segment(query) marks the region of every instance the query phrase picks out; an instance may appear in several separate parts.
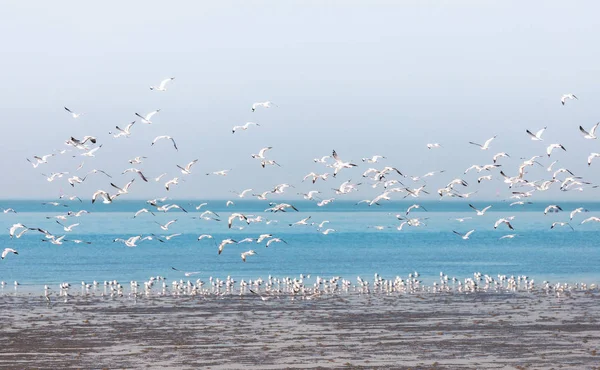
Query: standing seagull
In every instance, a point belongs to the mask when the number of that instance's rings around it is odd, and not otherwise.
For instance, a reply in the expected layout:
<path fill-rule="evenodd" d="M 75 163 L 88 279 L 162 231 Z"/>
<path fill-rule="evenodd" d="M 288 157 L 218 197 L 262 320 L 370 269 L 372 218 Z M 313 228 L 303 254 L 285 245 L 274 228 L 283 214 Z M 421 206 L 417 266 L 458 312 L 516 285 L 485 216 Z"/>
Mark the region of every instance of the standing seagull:
<path fill-rule="evenodd" d="M 536 141 L 543 141 L 543 139 L 541 137 L 544 132 L 547 128 L 547 126 L 545 126 L 545 127 L 541 129 L 534 134 L 529 130 L 527 128 L 526 133 L 529 134 L 531 136 L 531 140 Z"/>
<path fill-rule="evenodd" d="M 252 108 L 252 112 L 254 112 L 258 107 L 269 108 L 275 105 L 270 101 L 266 101 L 264 102 L 259 102 L 253 103 Z"/>
<path fill-rule="evenodd" d="M 574 94 L 570 93 L 568 94 L 566 94 L 562 95 L 561 99 L 561 104 L 564 105 L 567 99 L 578 99 Z"/>
<path fill-rule="evenodd" d="M 145 117 L 139 114 L 140 113 L 135 113 L 136 116 L 140 117 L 142 122 L 147 124 L 151 124 L 152 123 L 151 118 L 156 114 L 160 112 L 160 108 L 156 110 L 151 112 L 146 115 Z"/>
<path fill-rule="evenodd" d="M 176 78 L 174 77 L 170 78 L 169 78 L 162 80 L 159 86 L 150 86 L 150 90 L 162 91 L 166 91 L 166 84 L 169 82 L 174 80 Z"/>
<path fill-rule="evenodd" d="M 64 108 L 65 110 L 70 113 L 72 117 L 76 119 L 77 118 L 78 118 L 84 114 L 82 113 L 76 113 L 70 110 L 69 108 L 65 107 Z"/>
<path fill-rule="evenodd" d="M 473 142 L 469 142 L 469 143 L 480 147 L 482 151 L 483 150 L 488 150 L 489 148 L 490 143 L 498 136 L 496 135 L 486 141 L 485 142 L 483 145 Z"/>

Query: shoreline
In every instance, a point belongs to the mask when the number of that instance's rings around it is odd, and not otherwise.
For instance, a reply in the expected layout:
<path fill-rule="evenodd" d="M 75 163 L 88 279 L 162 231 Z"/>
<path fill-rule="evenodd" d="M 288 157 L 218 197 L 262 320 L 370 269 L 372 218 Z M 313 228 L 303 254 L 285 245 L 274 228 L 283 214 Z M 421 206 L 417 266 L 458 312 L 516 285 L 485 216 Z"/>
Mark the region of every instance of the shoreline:
<path fill-rule="evenodd" d="M 512 367 L 534 369 L 565 368 L 592 369 L 600 363 L 600 292 L 587 290 L 567 292 L 560 296 L 539 292 L 416 293 L 412 294 L 331 294 L 304 298 L 286 296 L 265 300 L 255 294 L 216 296 L 173 296 L 135 299 L 72 295 L 66 302 L 58 300 L 49 305 L 39 296 L 0 296 L 0 308 L 5 313 L 0 332 L 5 348 L 0 357 L 0 367 L 158 368 L 162 367 L 228 369 L 337 368 L 388 369 L 428 368 L 471 369 Z"/>

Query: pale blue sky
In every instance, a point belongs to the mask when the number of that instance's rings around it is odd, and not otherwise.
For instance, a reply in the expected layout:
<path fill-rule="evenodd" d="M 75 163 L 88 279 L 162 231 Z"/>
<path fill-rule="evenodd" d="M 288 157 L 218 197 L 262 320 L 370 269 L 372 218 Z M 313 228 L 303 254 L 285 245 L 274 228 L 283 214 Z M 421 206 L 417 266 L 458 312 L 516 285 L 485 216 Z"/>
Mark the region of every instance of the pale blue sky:
<path fill-rule="evenodd" d="M 389 158 L 377 166 L 392 165 L 411 176 L 445 168 L 447 172 L 427 185 L 433 191 L 459 175 L 473 184 L 464 191 L 479 191 L 480 198 L 509 194 L 500 180 L 478 187 L 475 173 L 461 174 L 471 164 L 487 164 L 495 152 L 506 151 L 514 158 L 502 162 L 505 173 L 515 176 L 520 157 L 544 153 L 547 144 L 560 141 L 569 151 L 552 157 L 589 181 L 599 182 L 600 162 L 587 169 L 586 159 L 590 152 L 600 152 L 600 142 L 582 139 L 577 126 L 591 127 L 599 118 L 596 109 L 600 100 L 598 38 L 600 27 L 597 17 L 600 6 L 596 2 L 438 1 L 261 1 L 175 2 L 153 1 L 87 3 L 79 1 L 5 1 L 0 14 L 0 31 L 4 36 L 0 58 L 3 72 L 0 144 L 10 159 L 0 164 L 6 176 L 1 186 L 3 198 L 54 198 L 62 191 L 88 198 L 98 188 L 108 189 L 108 181 L 99 176 L 72 190 L 64 179 L 48 184 L 39 172 L 74 171 L 82 159 L 56 158 L 34 170 L 24 158 L 67 148 L 62 142 L 70 136 L 95 135 L 104 146 L 80 171 L 102 168 L 115 175 L 115 183 L 122 185 L 132 176 L 116 174 L 129 166 L 127 160 L 141 154 L 150 157 L 140 167 L 152 177 L 164 172 L 181 177 L 174 165 L 200 158 L 192 174 L 169 195 L 180 198 L 230 198 L 230 190 L 254 189 L 258 193 L 284 181 L 298 184 L 298 190 L 329 189 L 348 179 L 358 180 L 367 167 L 359 158 L 381 153 Z M 306 172 L 332 172 L 311 161 L 334 150 L 361 167 L 341 172 L 339 179 L 314 187 L 299 183 Z M 134 112 L 146 113 L 161 108 L 152 125 L 137 124 L 130 139 L 114 140 L 107 132 L 136 119 Z M 274 146 L 269 155 L 283 167 L 262 169 L 250 156 L 264 146 Z M 164 195 L 161 184 L 133 184 L 131 197 L 142 198 Z M 151 139 L 160 134 L 170 134 L 178 141 L 179 153 L 165 144 L 150 148 Z M 149 91 L 148 87 L 171 75 L 177 78 L 165 93 Z M 548 125 L 544 143 L 531 142 L 523 130 L 535 130 Z M 495 134 L 499 136 L 487 153 L 469 145 L 468 141 L 482 142 Z M 263 126 L 231 135 L 231 127 L 251 120 Z M 279 107 L 250 113 L 252 102 L 271 100 Z M 206 177 L 205 172 L 233 168 L 228 178 Z M 571 91 L 581 99 L 561 107 L 560 96 Z M 371 198 L 379 192 L 365 186 L 354 198 Z M 64 105 L 87 115 L 75 121 L 62 109 Z M 542 168 L 531 170 L 528 179 L 551 178 Z M 559 196 L 597 198 L 596 192 L 570 193 Z M 433 152 L 425 149 L 428 142 L 440 142 L 444 147 Z M 537 194 L 538 199 L 549 199 L 559 191 Z"/>

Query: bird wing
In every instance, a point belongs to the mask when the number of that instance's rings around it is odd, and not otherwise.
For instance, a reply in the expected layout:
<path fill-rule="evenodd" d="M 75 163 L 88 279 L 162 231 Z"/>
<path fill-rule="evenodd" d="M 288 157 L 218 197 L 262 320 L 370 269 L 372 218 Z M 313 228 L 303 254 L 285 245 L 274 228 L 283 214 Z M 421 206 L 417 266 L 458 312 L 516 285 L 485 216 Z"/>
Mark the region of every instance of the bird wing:
<path fill-rule="evenodd" d="M 476 231 L 474 229 L 469 231 L 465 234 L 465 237 L 468 237 L 474 232 Z"/>
<path fill-rule="evenodd" d="M 546 127 L 543 128 L 536 132 L 535 136 L 537 137 L 535 138 L 541 139 L 541 136 L 546 129 Z"/>
<path fill-rule="evenodd" d="M 487 148 L 492 141 L 497 137 L 495 136 L 489 139 L 485 142 L 483 147 L 486 147 Z"/>
<path fill-rule="evenodd" d="M 468 142 L 471 144 L 481 147 L 484 147 L 482 145 L 474 142 Z"/>
<path fill-rule="evenodd" d="M 156 110 L 147 114 L 145 118 L 145 120 L 149 121 L 152 117 L 153 116 L 159 112 L 161 110 L 159 109 L 157 110 Z"/>
<path fill-rule="evenodd" d="M 168 82 L 173 80 L 175 78 L 170 78 L 163 80 L 160 84 L 159 89 L 164 89 L 164 88 Z"/>

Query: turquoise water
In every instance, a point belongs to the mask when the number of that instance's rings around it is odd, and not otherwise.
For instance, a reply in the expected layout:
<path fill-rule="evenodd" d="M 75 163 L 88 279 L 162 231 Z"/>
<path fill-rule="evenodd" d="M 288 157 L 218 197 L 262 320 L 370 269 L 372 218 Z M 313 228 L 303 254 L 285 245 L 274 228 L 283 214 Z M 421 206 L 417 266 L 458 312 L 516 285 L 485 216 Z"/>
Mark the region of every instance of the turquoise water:
<path fill-rule="evenodd" d="M 210 201 L 202 210 L 209 209 L 219 214 L 222 222 L 193 219 L 200 214 L 194 207 L 202 201 L 169 201 L 184 206 L 190 213 L 176 212 L 143 214 L 134 219 L 133 214 L 142 207 L 151 208 L 145 201 L 126 200 L 107 205 L 65 201 L 68 207 L 41 206 L 41 201 L 0 201 L 0 208 L 13 207 L 18 213 L 0 214 L 0 226 L 6 231 L 1 237 L 3 247 L 18 249 L 19 255 L 9 255 L 0 262 L 0 279 L 11 285 L 15 279 L 25 286 L 98 280 L 140 281 L 159 274 L 170 279 L 183 278 L 183 273 L 171 270 L 171 266 L 186 271 L 201 271 L 200 278 L 233 276 L 238 279 L 306 274 L 325 276 L 341 276 L 354 281 L 357 275 L 370 278 L 375 272 L 387 277 L 405 276 L 416 270 L 424 282 L 437 280 L 440 271 L 460 279 L 471 276 L 477 271 L 487 274 L 527 275 L 539 281 L 600 282 L 600 225 L 592 222 L 580 225 L 581 220 L 593 215 L 600 216 L 600 203 L 561 203 L 564 212 L 544 215 L 543 210 L 549 203 L 510 207 L 506 202 L 472 202 L 477 208 L 494 205 L 484 216 L 476 216 L 465 201 L 454 202 L 436 201 L 420 202 L 429 211 L 415 210 L 410 217 L 423 217 L 426 225 L 395 230 L 399 224 L 394 215 L 405 211 L 412 202 L 390 202 L 376 208 L 349 201 L 336 201 L 322 208 L 307 201 L 288 201 L 296 206 L 301 212 L 276 213 L 264 212 L 269 202 L 253 201 L 237 201 L 233 207 L 225 207 L 225 201 Z M 82 239 L 92 244 L 75 244 L 69 241 L 60 246 L 42 242 L 42 233 L 30 231 L 19 239 L 9 237 L 8 228 L 16 222 L 45 229 L 58 236 L 67 234 L 66 239 Z M 247 243 L 226 246 L 221 256 L 217 252 L 217 245 L 211 239 L 196 241 L 199 234 L 212 234 L 216 242 L 229 237 L 238 240 L 269 232 L 289 243 L 276 243 L 265 249 L 265 244 Z M 227 228 L 227 216 L 232 212 L 241 212 L 280 222 L 271 224 L 253 223 L 240 230 Z M 158 235 L 183 234 L 166 242 L 144 241 L 133 249 L 111 240 L 153 233 Z M 81 223 L 71 233 L 65 233 L 52 216 L 86 208 L 91 213 L 70 218 L 64 224 Z M 325 236 L 313 226 L 287 226 L 310 215 L 315 223 L 330 220 L 326 227 L 337 231 Z M 568 221 L 570 211 L 583 205 L 591 212 L 576 215 L 572 223 L 575 232 L 568 227 L 549 229 L 553 221 Z M 516 230 L 511 232 L 504 224 L 494 231 L 493 224 L 499 217 L 516 216 L 512 223 Z M 243 263 L 239 254 L 252 248 L 258 253 Z M 165 223 L 173 219 L 179 220 L 166 231 L 161 230 L 155 222 Z M 468 241 L 462 239 L 451 231 L 464 233 L 472 229 L 476 230 Z M 516 238 L 499 240 L 502 235 L 517 233 Z M 453 219 L 459 217 L 473 217 L 461 223 Z M 377 225 L 392 227 L 380 230 L 368 227 Z M 246 224 L 235 220 L 234 226 Z"/>

